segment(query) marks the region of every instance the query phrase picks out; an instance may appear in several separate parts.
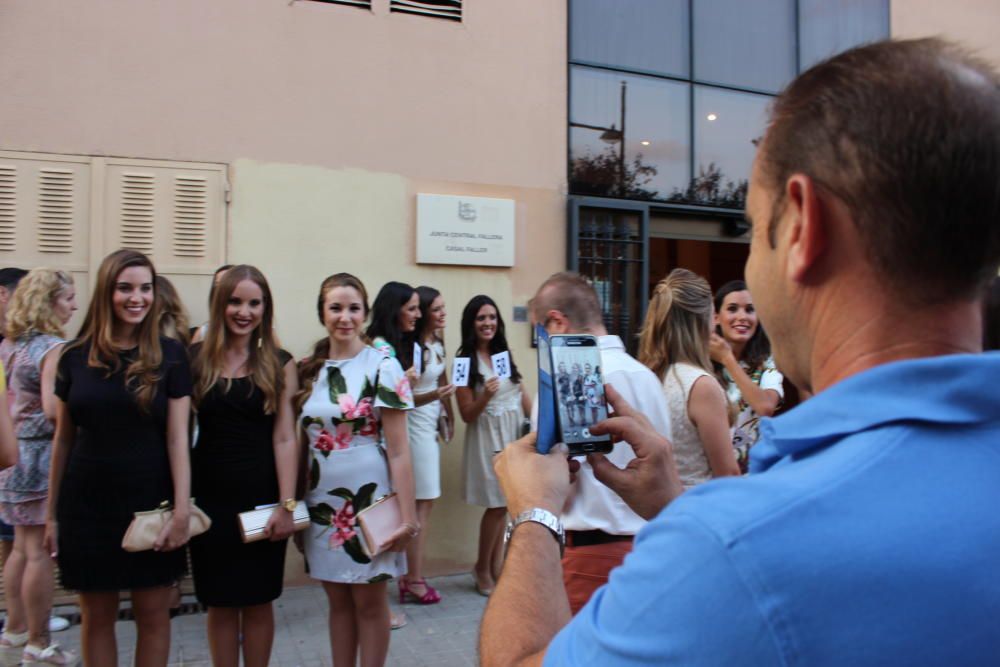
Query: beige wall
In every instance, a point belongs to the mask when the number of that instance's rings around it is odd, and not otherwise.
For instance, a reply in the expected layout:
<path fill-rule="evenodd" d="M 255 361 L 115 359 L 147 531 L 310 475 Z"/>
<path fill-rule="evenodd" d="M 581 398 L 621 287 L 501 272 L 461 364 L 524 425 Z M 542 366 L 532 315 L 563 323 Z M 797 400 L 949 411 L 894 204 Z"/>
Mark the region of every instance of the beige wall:
<path fill-rule="evenodd" d="M 337 270 L 357 273 L 373 295 L 387 279 L 434 285 L 446 295 L 450 321 L 446 348 L 454 354 L 462 306 L 474 293 L 490 293 L 502 308 L 516 361 L 530 369 L 534 362 L 527 325 L 510 323 L 512 306 L 526 303 L 539 281 L 565 263 L 566 79 L 566 9 L 564 1 L 486 0 L 465 3 L 463 23 L 388 13 L 388 0 L 373 0 L 373 12 L 300 0 L 174 0 L 154 3 L 129 0 L 0 0 L 0 129 L 0 149 L 228 163 L 231 186 L 227 260 L 258 264 L 269 278 L 275 296 L 280 337 L 299 356 L 323 333 L 315 314 L 316 291 L 322 278 Z M 516 201 L 516 256 L 512 270 L 415 265 L 415 195 L 419 192 L 512 198 Z M 459 498 L 462 430 L 443 452 L 443 497 L 435 510 L 428 543 L 430 561 L 448 570 L 466 566 L 474 560 L 479 513 Z M 197 321 L 204 317 L 207 276 L 175 276 Z"/>
<path fill-rule="evenodd" d="M 893 37 L 904 38 L 939 36 L 959 43 L 977 52 L 995 66 L 1000 68 L 1000 41 L 996 38 L 1000 28 L 1000 3 L 995 0 L 951 0 L 945 3 L 938 0 L 892 0 L 891 5 L 891 32 Z"/>

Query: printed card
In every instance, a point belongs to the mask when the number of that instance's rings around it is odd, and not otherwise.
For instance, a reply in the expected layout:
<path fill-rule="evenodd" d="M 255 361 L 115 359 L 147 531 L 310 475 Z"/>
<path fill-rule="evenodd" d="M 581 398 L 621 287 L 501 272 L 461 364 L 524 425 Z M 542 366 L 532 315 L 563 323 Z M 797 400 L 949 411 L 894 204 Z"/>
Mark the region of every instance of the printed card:
<path fill-rule="evenodd" d="M 413 347 L 413 367 L 418 377 L 422 374 L 422 352 L 419 343 L 414 342 Z"/>
<path fill-rule="evenodd" d="M 499 378 L 508 378 L 511 376 L 510 361 L 510 356 L 508 351 L 502 351 L 491 356 L 492 366 L 495 375 Z"/>
<path fill-rule="evenodd" d="M 468 386 L 469 380 L 469 369 L 470 359 L 465 357 L 458 357 L 453 360 L 452 376 L 451 383 L 456 387 L 464 387 Z"/>

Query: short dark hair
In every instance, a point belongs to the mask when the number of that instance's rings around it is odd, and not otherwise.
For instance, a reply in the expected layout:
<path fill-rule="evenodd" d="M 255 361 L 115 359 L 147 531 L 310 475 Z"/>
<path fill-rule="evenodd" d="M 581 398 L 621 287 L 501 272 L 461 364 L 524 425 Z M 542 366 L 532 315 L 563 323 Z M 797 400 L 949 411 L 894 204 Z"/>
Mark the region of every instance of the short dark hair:
<path fill-rule="evenodd" d="M 0 286 L 9 290 L 14 289 L 23 277 L 29 272 L 21 268 L 9 267 L 0 269 Z"/>
<path fill-rule="evenodd" d="M 603 321 L 601 305 L 598 295 L 592 284 L 586 278 L 575 272 L 567 271 L 553 274 L 541 285 L 531 303 L 536 320 L 550 310 L 557 310 L 563 313 L 576 329 L 587 329 L 601 325 Z"/>
<path fill-rule="evenodd" d="M 995 276 L 989 284 L 983 304 L 983 351 L 1000 350 L 1000 276 Z"/>
<path fill-rule="evenodd" d="M 909 300 L 929 304 L 973 296 L 996 271 L 1000 260 L 1000 97 L 1000 79 L 989 65 L 939 38 L 880 42 L 853 49 L 820 63 L 799 76 L 775 99 L 760 154 L 761 175 L 778 194 L 768 234 L 773 247 L 775 223 L 784 206 L 784 185 L 795 172 L 807 174 L 824 191 L 843 201 L 850 211 L 872 264 L 894 292 Z"/>

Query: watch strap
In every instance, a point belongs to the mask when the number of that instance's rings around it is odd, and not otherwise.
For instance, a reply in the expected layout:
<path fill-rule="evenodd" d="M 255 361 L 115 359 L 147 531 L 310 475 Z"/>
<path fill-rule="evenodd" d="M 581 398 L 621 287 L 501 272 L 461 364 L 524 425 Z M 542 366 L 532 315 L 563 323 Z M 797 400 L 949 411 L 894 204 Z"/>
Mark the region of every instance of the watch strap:
<path fill-rule="evenodd" d="M 560 549 L 560 557 L 563 553 L 565 548 L 565 532 L 560 519 L 550 511 L 540 508 L 533 508 L 522 512 L 510 522 L 508 524 L 505 534 L 505 542 L 509 542 L 515 528 L 520 525 L 526 522 L 533 522 L 538 523 L 548 528 L 556 539 Z"/>

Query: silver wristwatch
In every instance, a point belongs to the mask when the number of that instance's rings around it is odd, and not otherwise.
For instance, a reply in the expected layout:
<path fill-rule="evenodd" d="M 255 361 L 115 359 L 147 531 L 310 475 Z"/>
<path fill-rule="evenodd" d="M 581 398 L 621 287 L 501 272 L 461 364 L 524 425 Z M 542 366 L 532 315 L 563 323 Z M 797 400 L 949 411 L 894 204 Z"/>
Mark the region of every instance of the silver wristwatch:
<path fill-rule="evenodd" d="M 539 508 L 534 508 L 521 513 L 512 521 L 508 523 L 504 537 L 505 543 L 509 542 L 515 528 L 521 524 L 530 521 L 538 523 L 549 529 L 553 534 L 559 544 L 561 557 L 565 548 L 565 534 L 563 526 L 559 518 L 547 510 Z"/>

